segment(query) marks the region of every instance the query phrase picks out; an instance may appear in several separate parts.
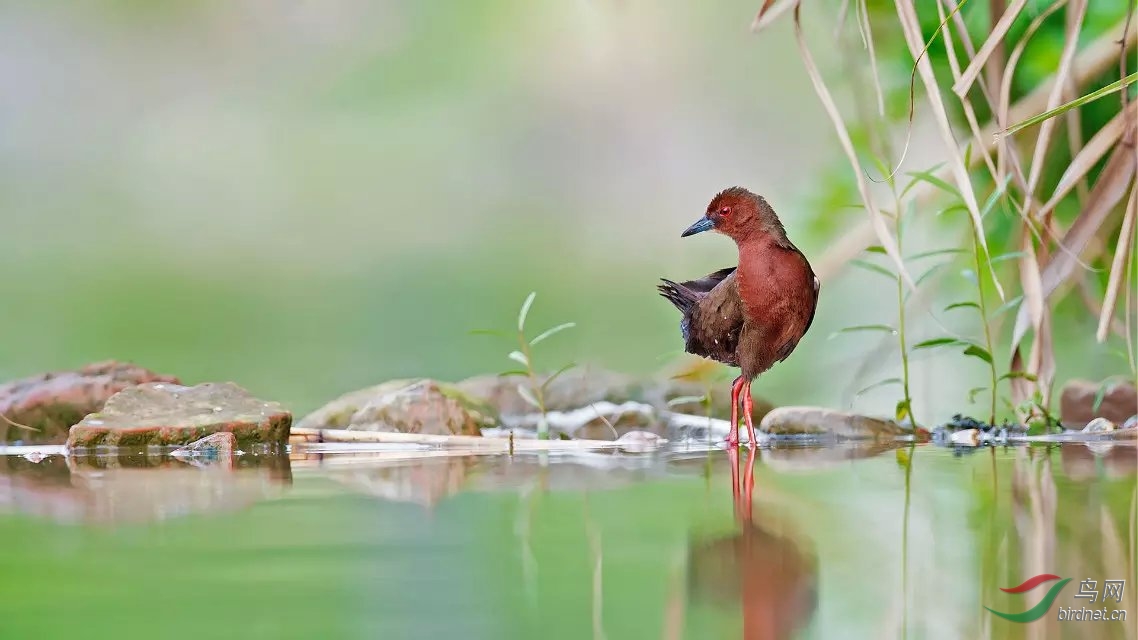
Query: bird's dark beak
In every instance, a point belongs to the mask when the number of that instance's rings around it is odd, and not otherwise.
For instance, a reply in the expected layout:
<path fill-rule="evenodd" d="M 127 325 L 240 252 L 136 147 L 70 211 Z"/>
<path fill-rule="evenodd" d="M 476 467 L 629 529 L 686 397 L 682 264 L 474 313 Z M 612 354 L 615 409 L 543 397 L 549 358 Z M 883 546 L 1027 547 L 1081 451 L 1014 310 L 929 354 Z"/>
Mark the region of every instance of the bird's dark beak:
<path fill-rule="evenodd" d="M 682 233 L 680 237 L 685 237 L 707 231 L 714 227 L 714 222 L 705 215 L 705 216 L 700 219 L 693 224 Z"/>

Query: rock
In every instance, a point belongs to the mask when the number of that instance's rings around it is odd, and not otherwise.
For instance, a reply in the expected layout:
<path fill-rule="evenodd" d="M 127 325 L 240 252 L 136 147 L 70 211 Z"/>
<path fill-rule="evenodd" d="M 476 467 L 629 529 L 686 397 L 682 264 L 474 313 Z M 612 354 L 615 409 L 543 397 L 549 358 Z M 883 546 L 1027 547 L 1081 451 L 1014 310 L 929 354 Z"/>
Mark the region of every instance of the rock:
<path fill-rule="evenodd" d="M 231 432 L 239 446 L 248 447 L 258 444 L 282 445 L 288 440 L 292 416 L 277 403 L 258 400 L 237 385 L 228 382 L 202 384 L 190 387 L 165 383 L 149 383 L 125 389 L 108 399 L 102 411 L 88 415 L 71 429 L 67 442 L 69 448 L 93 447 L 98 445 L 115 446 L 184 445 L 218 432 Z"/>
<path fill-rule="evenodd" d="M 447 435 L 480 435 L 482 428 L 496 426 L 496 421 L 491 410 L 455 386 L 428 379 L 396 380 L 348 393 L 310 414 L 298 423 L 298 427 L 318 429 L 339 429 Z"/>
<path fill-rule="evenodd" d="M 669 379 L 661 381 L 648 383 L 641 393 L 641 400 L 652 405 L 658 409 L 699 416 L 707 416 L 709 408 L 711 417 L 726 420 L 730 420 L 731 406 L 730 380 L 709 385 L 678 379 Z M 752 419 L 757 426 L 775 406 L 761 398 L 753 397 Z M 703 397 L 710 392 L 710 407 L 694 399 Z"/>
<path fill-rule="evenodd" d="M 699 416 L 677 413 L 665 413 L 661 417 L 666 426 L 664 433 L 666 438 L 671 442 L 693 445 L 710 445 L 722 443 L 730 432 L 730 421 L 713 417 Z M 761 446 L 769 443 L 773 437 L 757 427 L 756 432 L 757 444 Z M 745 426 L 741 422 L 738 432 L 740 443 L 749 443 L 749 435 Z"/>
<path fill-rule="evenodd" d="M 707 416 L 707 408 L 698 399 L 711 392 L 711 417 L 727 420 L 730 416 L 730 380 L 701 381 L 681 376 L 639 379 L 597 367 L 585 366 L 564 372 L 549 385 L 544 398 L 547 411 L 569 412 L 598 402 L 607 402 L 619 405 L 631 401 L 650 405 L 658 412 L 669 411 L 701 416 Z M 519 384 L 530 384 L 525 376 L 482 375 L 466 379 L 455 385 L 460 391 L 487 404 L 500 416 L 509 417 L 537 414 L 535 409 L 523 400 L 517 390 Z M 774 405 L 755 397 L 753 415 L 756 425 Z M 543 374 L 539 381 L 544 382 L 549 374 Z M 690 401 L 673 403 L 686 398 Z"/>
<path fill-rule="evenodd" d="M 1138 415 L 1133 415 L 1124 422 L 1120 428 L 1122 430 L 1134 429 L 1138 429 Z"/>
<path fill-rule="evenodd" d="M 618 438 L 617 442 L 621 445 L 621 449 L 628 452 L 643 452 L 655 450 L 661 447 L 667 441 L 657 434 L 645 431 L 636 430 L 627 432 Z"/>
<path fill-rule="evenodd" d="M 1080 431 L 1083 433 L 1104 433 L 1114 431 L 1116 428 L 1114 423 L 1105 418 L 1100 417 L 1092 420 Z"/>
<path fill-rule="evenodd" d="M 595 367 L 581 367 L 566 371 L 557 377 L 547 388 L 544 399 L 546 411 L 571 411 L 593 403 L 605 401 L 619 404 L 632 399 L 636 385 L 631 377 Z M 466 379 L 454 385 L 460 391 L 472 398 L 485 403 L 495 412 L 502 416 L 516 416 L 533 414 L 537 411 L 523 400 L 517 389 L 519 384 L 531 384 L 527 376 L 515 375 L 510 376 L 482 375 Z M 551 374 L 541 374 L 539 382 L 544 383 Z"/>
<path fill-rule="evenodd" d="M 213 461 L 231 462 L 237 447 L 236 437 L 230 432 L 219 432 L 193 442 L 172 452 L 172 456 L 182 458 L 195 458 Z"/>
<path fill-rule="evenodd" d="M 650 405 L 636 402 L 624 402 L 618 405 L 608 401 L 597 401 L 580 408 L 568 411 L 550 411 L 545 414 L 545 419 L 553 437 L 562 434 L 575 439 L 602 440 L 615 440 L 629 431 L 646 429 L 656 431 L 662 431 L 663 427 L 657 419 L 655 411 Z M 535 413 L 512 417 L 503 417 L 504 425 L 512 428 L 523 429 L 536 429 L 542 418 L 540 414 Z"/>
<path fill-rule="evenodd" d="M 1103 417 L 1116 424 L 1122 423 L 1129 417 L 1135 414 L 1138 409 L 1138 391 L 1130 382 L 1121 382 L 1108 386 L 1098 410 L 1094 410 L 1095 398 L 1100 389 L 1100 383 L 1086 380 L 1073 380 L 1064 385 L 1061 393 L 1060 408 L 1061 421 L 1068 427 L 1077 427 L 1088 423 L 1097 417 Z"/>
<path fill-rule="evenodd" d="M 0 420 L 0 443 L 18 441 L 30 444 L 61 443 L 67 439 L 68 430 L 86 415 L 101 410 L 109 397 L 129 387 L 149 382 L 179 383 L 178 378 L 159 374 L 134 364 L 107 361 L 88 365 L 77 370 L 45 373 L 0 385 L 0 413 L 13 422 L 32 427 L 35 431 L 22 429 Z"/>
<path fill-rule="evenodd" d="M 980 441 L 979 435 L 980 430 L 972 428 L 953 432 L 950 437 L 951 443 L 955 444 L 975 447 L 979 445 Z"/>
<path fill-rule="evenodd" d="M 892 438 L 909 432 L 891 421 L 822 408 L 799 406 L 773 408 L 763 419 L 760 426 L 762 431 L 777 435 L 794 434 L 829 435 L 844 439 L 861 439 Z"/>

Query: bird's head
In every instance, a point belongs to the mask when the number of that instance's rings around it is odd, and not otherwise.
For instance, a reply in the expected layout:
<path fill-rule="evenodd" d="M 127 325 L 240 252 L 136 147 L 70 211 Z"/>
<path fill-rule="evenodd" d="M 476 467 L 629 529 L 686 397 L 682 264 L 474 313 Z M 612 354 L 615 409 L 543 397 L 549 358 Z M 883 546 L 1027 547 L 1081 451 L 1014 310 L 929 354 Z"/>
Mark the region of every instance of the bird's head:
<path fill-rule="evenodd" d="M 714 230 L 730 237 L 737 242 L 756 238 L 764 234 L 773 236 L 779 240 L 785 240 L 785 232 L 781 223 L 776 214 L 764 198 L 741 187 L 732 187 L 722 191 L 714 197 L 708 206 L 705 215 L 682 233 L 681 238 L 710 230 Z"/>

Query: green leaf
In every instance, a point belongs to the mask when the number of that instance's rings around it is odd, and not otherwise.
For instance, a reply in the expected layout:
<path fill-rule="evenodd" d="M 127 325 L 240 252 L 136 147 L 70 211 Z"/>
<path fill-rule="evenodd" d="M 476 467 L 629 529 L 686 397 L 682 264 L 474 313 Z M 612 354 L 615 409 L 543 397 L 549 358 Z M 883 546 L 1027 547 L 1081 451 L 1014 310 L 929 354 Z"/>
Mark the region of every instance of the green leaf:
<path fill-rule="evenodd" d="M 896 281 L 897 277 L 893 272 L 880 265 L 859 259 L 850 260 L 850 264 L 872 272 L 877 273 L 893 280 Z"/>
<path fill-rule="evenodd" d="M 498 373 L 498 377 L 529 376 L 529 372 L 526 370 L 522 370 L 517 369 L 513 370 L 509 370 Z"/>
<path fill-rule="evenodd" d="M 957 338 L 943 337 L 922 341 L 911 347 L 912 350 L 922 349 L 961 344 L 963 342 Z"/>
<path fill-rule="evenodd" d="M 999 185 L 993 191 L 986 200 L 980 212 L 983 219 L 992 210 L 995 205 L 1004 195 L 1008 184 L 1012 177 L 1013 173 L 1009 172 L 1002 179 Z"/>
<path fill-rule="evenodd" d="M 883 246 L 879 245 L 872 245 L 865 249 L 866 252 L 875 253 L 885 255 L 886 251 Z"/>
<path fill-rule="evenodd" d="M 896 330 L 892 326 L 881 324 L 871 324 L 869 325 L 861 325 L 846 327 L 839 330 L 830 335 L 828 339 L 831 339 L 842 333 L 847 333 L 869 331 L 878 331 L 896 334 Z"/>
<path fill-rule="evenodd" d="M 945 307 L 944 310 L 946 312 L 953 309 L 962 308 L 974 308 L 980 311 L 981 307 L 977 303 L 968 301 L 970 302 L 960 302 L 951 304 Z"/>
<path fill-rule="evenodd" d="M 909 401 L 903 399 L 896 404 L 895 411 L 895 416 L 897 421 L 900 422 L 911 415 L 911 407 Z"/>
<path fill-rule="evenodd" d="M 536 296 L 536 292 L 531 292 L 525 300 L 519 312 L 518 321 L 518 330 L 523 331 L 527 316 Z"/>
<path fill-rule="evenodd" d="M 938 211 L 938 212 L 934 215 L 938 217 L 946 213 L 952 212 L 958 210 L 967 212 L 968 210 L 966 206 L 962 204 L 954 204 L 946 207 Z"/>
<path fill-rule="evenodd" d="M 469 335 L 488 335 L 500 337 L 506 337 L 506 333 L 499 330 L 487 329 L 473 329 L 468 332 Z"/>
<path fill-rule="evenodd" d="M 941 255 L 967 253 L 966 249 L 958 248 L 946 248 L 942 249 L 932 250 L 914 254 L 908 257 L 909 260 L 913 260 Z"/>
<path fill-rule="evenodd" d="M 542 410 L 541 404 L 538 401 L 530 388 L 523 384 L 519 384 L 517 387 L 517 391 L 524 401 L 528 404 L 539 410 Z"/>
<path fill-rule="evenodd" d="M 909 175 L 920 181 L 926 182 L 960 199 L 961 197 L 959 190 L 951 184 L 927 171 L 920 171 L 916 172 L 909 172 Z"/>
<path fill-rule="evenodd" d="M 1009 300 L 998 308 L 992 313 L 992 318 L 995 319 L 1004 313 L 1017 307 L 1023 301 L 1023 295 L 1019 295 Z"/>
<path fill-rule="evenodd" d="M 950 264 L 949 262 L 943 262 L 932 266 L 920 275 L 919 275 L 914 284 L 918 286 L 934 274 L 938 270 Z"/>
<path fill-rule="evenodd" d="M 895 384 L 898 385 L 902 385 L 903 383 L 902 379 L 898 378 L 890 378 L 876 382 L 865 387 L 855 393 L 855 397 L 858 397 L 876 388 Z"/>
<path fill-rule="evenodd" d="M 528 368 L 530 367 L 530 363 L 526 355 L 519 351 L 516 350 L 509 353 L 508 356 L 510 359 L 515 361 L 519 363 Z"/>
<path fill-rule="evenodd" d="M 1138 71 L 1112 83 L 1050 110 L 1022 121 L 994 135 L 998 138 L 1011 135 L 1026 127 L 1034 125 L 1110 94 L 1121 90 L 1138 79 Z"/>
<path fill-rule="evenodd" d="M 993 364 L 993 359 L 990 353 L 985 349 L 976 345 L 970 345 L 962 352 L 966 355 L 977 357 L 990 364 Z"/>
<path fill-rule="evenodd" d="M 976 400 L 975 399 L 977 394 L 984 391 L 988 389 L 985 385 L 980 387 L 976 387 L 969 390 L 967 395 L 969 404 L 974 404 Z"/>
<path fill-rule="evenodd" d="M 905 200 L 905 196 L 917 185 L 924 181 L 919 178 L 914 176 L 910 173 L 911 179 L 902 191 L 900 195 L 900 200 Z M 943 162 L 935 165 L 926 170 L 925 173 L 932 174 L 934 173 L 944 166 Z"/>
<path fill-rule="evenodd" d="M 1015 251 L 1002 254 L 991 258 L 990 263 L 995 264 L 1005 261 L 1020 258 L 1026 255 L 1023 251 Z"/>
<path fill-rule="evenodd" d="M 530 346 L 533 346 L 546 339 L 562 331 L 576 326 L 575 322 L 568 322 L 551 328 L 542 333 L 530 341 Z"/>
<path fill-rule="evenodd" d="M 998 378 L 998 380 L 1013 379 L 1025 379 L 1032 382 L 1037 381 L 1037 376 L 1026 372 L 1018 371 L 1012 371 L 1004 374 Z"/>
<path fill-rule="evenodd" d="M 708 395 L 704 395 L 702 396 L 680 396 L 672 399 L 667 402 L 667 406 L 674 407 L 679 405 L 696 403 L 703 404 L 707 401 Z"/>
<path fill-rule="evenodd" d="M 545 393 L 551 383 L 564 373 L 576 366 L 575 362 L 570 362 L 562 367 L 552 374 L 542 383 L 541 388 L 543 394 Z"/>
<path fill-rule="evenodd" d="M 1092 407 L 1092 413 L 1097 413 L 1099 410 L 1107 392 L 1114 386 L 1114 381 L 1110 378 L 1104 379 L 1097 388 Z"/>
<path fill-rule="evenodd" d="M 899 448 L 895 450 L 895 455 L 897 463 L 903 468 L 908 468 L 911 464 L 911 459 L 910 452 L 906 449 Z"/>

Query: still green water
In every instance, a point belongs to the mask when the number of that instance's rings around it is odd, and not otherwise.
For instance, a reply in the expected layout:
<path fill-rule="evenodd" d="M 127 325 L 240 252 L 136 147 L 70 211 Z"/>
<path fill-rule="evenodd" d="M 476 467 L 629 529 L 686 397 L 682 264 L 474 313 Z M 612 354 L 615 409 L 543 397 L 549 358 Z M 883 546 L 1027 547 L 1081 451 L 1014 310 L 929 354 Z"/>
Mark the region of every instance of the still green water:
<path fill-rule="evenodd" d="M 1132 444 L 985 449 L 962 455 L 937 447 L 773 448 L 737 460 L 738 486 L 725 451 L 673 451 L 648 455 L 608 454 L 477 456 L 422 452 L 292 454 L 291 459 L 242 457 L 234 467 L 198 467 L 167 459 L 0 458 L 0 638 L 778 638 L 1134 638 L 1135 630 L 1136 449 Z M 1041 601 L 1055 580 L 1018 595 L 1000 591 L 1044 572 L 1069 579 L 1044 617 L 1029 624 L 1009 622 L 984 609 L 1018 614 Z M 1126 610 L 1127 622 L 1059 621 L 1060 610 L 1071 608 Z M 1125 580 L 1121 600 L 1102 598 L 1105 580 Z M 1084 579 L 1097 581 L 1098 599 L 1078 598 Z"/>

